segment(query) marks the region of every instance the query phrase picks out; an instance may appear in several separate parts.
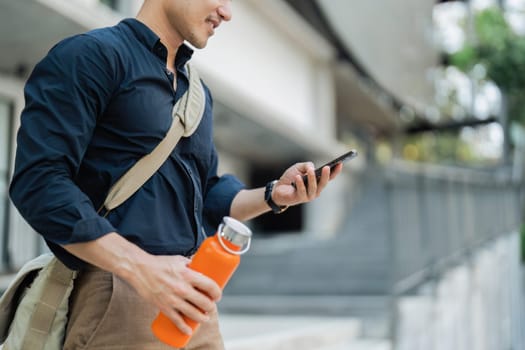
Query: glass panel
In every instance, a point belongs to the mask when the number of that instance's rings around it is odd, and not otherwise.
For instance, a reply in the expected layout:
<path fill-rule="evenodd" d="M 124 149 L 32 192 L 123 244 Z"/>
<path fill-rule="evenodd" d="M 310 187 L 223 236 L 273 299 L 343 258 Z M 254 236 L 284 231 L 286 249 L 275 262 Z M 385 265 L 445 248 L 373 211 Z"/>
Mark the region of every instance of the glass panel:
<path fill-rule="evenodd" d="M 8 233 L 3 231 L 7 228 L 5 227 L 6 213 L 6 206 L 8 202 L 7 199 L 7 184 L 5 180 L 5 179 L 4 175 L 0 181 L 0 248 L 2 247 L 4 240 L 4 235 Z M 0 249 L 0 255 L 2 254 Z"/>
<path fill-rule="evenodd" d="M 10 143 L 10 109 L 7 101 L 0 99 L 0 264 L 3 265 L 4 257 L 4 244 L 6 232 L 7 209 L 6 206 L 8 202 L 7 193 L 9 157 Z"/>
<path fill-rule="evenodd" d="M 9 120 L 10 114 L 9 105 L 4 101 L 0 100 L 0 177 L 0 181 L 6 181 L 8 165 L 8 150 L 10 149 L 9 144 L 10 140 L 9 135 Z"/>

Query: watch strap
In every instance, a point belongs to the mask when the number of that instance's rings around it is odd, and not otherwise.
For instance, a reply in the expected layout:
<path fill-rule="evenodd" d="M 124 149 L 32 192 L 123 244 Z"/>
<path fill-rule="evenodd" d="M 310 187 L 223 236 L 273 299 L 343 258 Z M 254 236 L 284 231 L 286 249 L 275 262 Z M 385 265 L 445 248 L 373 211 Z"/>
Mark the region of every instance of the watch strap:
<path fill-rule="evenodd" d="M 265 195 L 264 197 L 265 201 L 271 209 L 273 213 L 278 214 L 279 214 L 285 211 L 288 207 L 289 206 L 281 206 L 275 203 L 272 198 L 273 189 L 278 180 L 274 180 L 267 183 L 265 189 Z"/>

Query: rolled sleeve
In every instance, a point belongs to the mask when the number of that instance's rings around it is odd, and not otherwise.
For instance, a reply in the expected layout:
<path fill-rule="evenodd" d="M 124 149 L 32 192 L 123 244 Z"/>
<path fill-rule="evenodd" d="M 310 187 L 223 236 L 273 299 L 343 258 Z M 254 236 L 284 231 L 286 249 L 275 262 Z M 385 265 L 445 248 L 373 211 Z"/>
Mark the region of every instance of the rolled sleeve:
<path fill-rule="evenodd" d="M 21 124 L 17 137 L 17 148 L 14 174 L 9 191 L 12 201 L 29 224 L 48 241 L 60 245 L 92 240 L 115 230 L 106 219 L 98 216 L 91 200 L 80 189 L 74 181 L 91 140 L 97 121 L 109 100 L 115 80 L 113 65 L 109 56 L 111 51 L 101 47 L 95 39 L 82 35 L 64 41 L 53 48 L 50 52 L 35 68 L 26 85 L 25 91 L 26 105 L 21 117 Z"/>
<path fill-rule="evenodd" d="M 206 232 L 209 234 L 213 233 L 221 221 L 224 216 L 230 215 L 231 204 L 234 198 L 245 186 L 241 181 L 234 176 L 228 174 L 217 178 L 213 185 L 209 189 L 205 198 L 204 213 L 206 225 Z"/>
<path fill-rule="evenodd" d="M 99 237 L 110 232 L 115 232 L 116 230 L 109 222 L 109 221 L 99 216 L 94 217 L 77 221 L 73 228 L 72 237 L 82 237 L 89 240 Z"/>

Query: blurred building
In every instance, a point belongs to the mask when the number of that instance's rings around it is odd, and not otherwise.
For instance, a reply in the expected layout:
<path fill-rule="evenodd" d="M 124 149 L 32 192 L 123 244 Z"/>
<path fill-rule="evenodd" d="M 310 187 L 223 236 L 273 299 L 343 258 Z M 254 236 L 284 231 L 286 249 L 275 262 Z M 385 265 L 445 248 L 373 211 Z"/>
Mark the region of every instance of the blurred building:
<path fill-rule="evenodd" d="M 461 281 L 474 280 L 468 268 L 477 264 L 475 251 L 484 243 L 516 229 L 517 205 L 515 188 L 503 173 L 487 174 L 437 167 L 416 166 L 395 162 L 385 169 L 376 163 L 376 139 L 386 139 L 395 147 L 397 138 L 415 117 L 433 113 L 434 86 L 430 72 L 438 64 L 439 54 L 433 43 L 432 12 L 435 0 L 375 1 L 319 0 L 234 0 L 232 22 L 223 24 L 204 50 L 198 50 L 192 58 L 215 97 L 215 138 L 221 161 L 219 171 L 235 173 L 250 186 L 262 186 L 296 161 L 313 160 L 317 165 L 354 147 L 361 155 L 346 165 L 344 173 L 313 203 L 289 209 L 284 215 L 267 214 L 251 223 L 257 236 L 252 255 L 248 255 L 229 287 L 232 303 L 223 299 L 224 309 L 236 312 L 305 312 L 344 315 L 381 317 L 381 330 L 373 334 L 396 340 L 402 350 L 404 341 L 413 333 L 428 341 L 442 329 L 452 334 L 460 319 L 430 333 L 417 327 L 440 312 L 443 319 L 450 313 L 435 307 L 436 287 L 453 263 L 460 266 Z M 141 0 L 1 0 L 0 7 L 0 249 L 1 269 L 8 274 L 45 249 L 42 241 L 19 216 L 7 197 L 7 188 L 13 168 L 16 132 L 23 103 L 23 85 L 33 67 L 59 39 L 98 27 L 113 25 L 123 18 L 134 16 L 140 7 Z M 503 277 L 515 275 L 517 254 L 508 254 L 508 260 L 497 269 L 479 270 L 481 275 L 488 271 Z M 516 236 L 495 245 L 500 250 L 485 260 L 495 262 L 516 246 Z M 498 299 L 494 307 L 507 322 L 514 319 L 507 307 L 515 305 Z M 480 293 L 497 293 L 472 287 L 477 303 L 485 303 Z M 470 294 L 457 283 L 450 287 L 467 300 Z M 435 282 L 424 288 L 425 299 L 416 290 L 430 279 Z M 487 326 L 481 322 L 476 332 L 483 333 Z M 425 321 L 412 315 L 425 315 Z"/>

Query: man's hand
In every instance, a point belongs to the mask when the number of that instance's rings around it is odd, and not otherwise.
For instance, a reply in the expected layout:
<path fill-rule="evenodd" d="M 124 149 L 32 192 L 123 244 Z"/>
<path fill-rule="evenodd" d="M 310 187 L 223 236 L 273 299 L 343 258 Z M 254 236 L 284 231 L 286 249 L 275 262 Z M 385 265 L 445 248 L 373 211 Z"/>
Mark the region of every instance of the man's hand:
<path fill-rule="evenodd" d="M 216 302 L 222 297 L 222 291 L 215 281 L 188 267 L 190 260 L 181 256 L 155 256 L 144 251 L 118 234 L 113 232 L 92 241 L 65 245 L 64 248 L 78 257 L 100 268 L 115 274 L 131 285 L 140 296 L 153 305 L 157 306 L 184 333 L 191 334 L 191 328 L 183 321 L 183 315 L 198 322 L 205 322 L 208 318 L 208 314 L 216 310 Z"/>
<path fill-rule="evenodd" d="M 191 334 L 192 330 L 184 321 L 183 315 L 199 323 L 209 320 L 209 314 L 216 310 L 216 302 L 222 297 L 222 291 L 215 281 L 200 273 L 195 271 L 188 267 L 190 260 L 181 256 L 151 256 L 146 262 L 137 262 L 135 274 L 129 281 L 138 293 L 145 299 L 156 305 L 184 333 Z"/>
<path fill-rule="evenodd" d="M 323 167 L 319 181 L 316 180 L 314 164 L 309 161 L 304 163 L 297 163 L 286 170 L 274 187 L 272 198 L 276 204 L 283 206 L 294 205 L 311 201 L 319 196 L 330 180 L 334 179 L 342 170 L 342 163 L 337 165 L 331 172 L 329 166 Z M 308 181 L 308 186 L 305 186 L 302 176 L 306 174 Z"/>
<path fill-rule="evenodd" d="M 309 162 L 295 164 L 287 169 L 275 185 L 272 194 L 272 198 L 275 203 L 280 206 L 289 206 L 307 202 L 317 198 L 321 193 L 329 181 L 335 178 L 342 170 L 342 164 L 338 164 L 330 173 L 330 167 L 326 166 L 322 169 L 321 175 L 317 183 L 313 163 Z M 235 196 L 230 209 L 230 215 L 235 218 L 242 221 L 250 219 L 269 211 L 270 209 L 264 199 L 265 187 L 248 190 L 242 190 Z M 308 186 L 305 185 L 301 177 L 306 174 L 308 178 Z M 295 186 L 291 184 L 295 182 Z"/>

